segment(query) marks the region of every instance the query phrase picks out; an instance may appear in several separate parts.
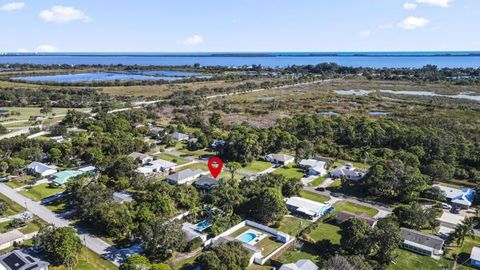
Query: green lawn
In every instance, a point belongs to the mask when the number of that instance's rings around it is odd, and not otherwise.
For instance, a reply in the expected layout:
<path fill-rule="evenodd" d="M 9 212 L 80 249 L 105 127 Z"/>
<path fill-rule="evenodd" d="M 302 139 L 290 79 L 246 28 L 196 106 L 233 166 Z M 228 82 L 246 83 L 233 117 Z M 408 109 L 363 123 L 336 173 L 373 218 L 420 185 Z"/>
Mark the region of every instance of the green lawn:
<path fill-rule="evenodd" d="M 174 265 L 173 269 L 180 269 L 184 266 L 188 264 L 190 264 L 194 262 L 196 258 L 200 256 L 202 254 L 200 251 L 199 253 L 189 258 L 188 258 L 181 260 L 175 262 Z"/>
<path fill-rule="evenodd" d="M 187 161 L 186 159 L 169 154 L 165 153 L 161 153 L 157 155 L 155 155 L 156 158 L 161 159 L 172 162 L 179 164 L 183 164 L 188 163 L 188 159 Z"/>
<path fill-rule="evenodd" d="M 202 149 L 194 151 L 191 151 L 186 148 L 186 144 L 182 143 L 177 143 L 177 144 L 175 147 L 176 150 L 188 156 L 200 157 L 208 155 L 214 155 L 217 153 L 215 152 L 210 151 L 207 149 Z"/>
<path fill-rule="evenodd" d="M 324 203 L 330 200 L 330 197 L 310 191 L 302 190 L 301 193 L 301 197 L 314 201 L 322 203 Z"/>
<path fill-rule="evenodd" d="M 42 199 L 56 194 L 64 190 L 63 188 L 51 188 L 48 183 L 44 183 L 33 187 L 30 189 L 21 191 L 20 193 L 29 198 L 33 200 L 38 201 L 42 200 Z"/>
<path fill-rule="evenodd" d="M 376 215 L 379 212 L 376 209 L 356 204 L 349 202 L 343 201 L 341 201 L 336 203 L 332 206 L 335 208 L 335 212 L 345 211 L 358 214 L 364 213 L 372 217 Z"/>
<path fill-rule="evenodd" d="M 77 265 L 72 270 L 117 270 L 118 268 L 114 265 L 108 261 L 102 258 L 87 248 L 83 247 L 81 251 L 79 256 Z M 63 266 L 50 266 L 49 269 L 52 270 L 66 270 L 67 268 Z"/>
<path fill-rule="evenodd" d="M 304 170 L 300 168 L 296 167 L 292 167 L 290 168 L 286 167 L 282 167 L 277 169 L 272 173 L 277 174 L 279 174 L 285 176 L 286 178 L 290 178 L 301 179 L 304 175 Z"/>
<path fill-rule="evenodd" d="M 285 216 L 280 223 L 280 226 L 277 228 L 275 228 L 276 230 L 287 233 L 293 236 L 295 236 L 301 232 L 304 228 L 308 227 L 311 223 L 310 221 L 299 218 L 292 216 Z"/>
<path fill-rule="evenodd" d="M 25 208 L 18 204 L 13 201 L 4 195 L 0 193 L 0 201 L 6 202 L 8 204 L 9 208 L 4 214 L 0 216 L 1 217 L 6 217 L 26 211 L 25 210 Z"/>
<path fill-rule="evenodd" d="M 342 180 L 338 179 L 336 180 L 327 187 L 329 188 L 337 188 L 341 187 L 341 181 Z"/>
<path fill-rule="evenodd" d="M 5 232 L 9 231 L 10 228 L 9 227 L 10 221 L 8 221 L 6 222 L 0 223 L 0 233 L 5 233 Z"/>
<path fill-rule="evenodd" d="M 207 172 L 209 171 L 208 168 L 207 164 L 201 163 L 195 163 L 191 164 L 177 168 L 176 172 L 182 171 L 187 169 L 191 169 L 194 170 L 199 169 Z M 224 167 L 222 171 L 225 171 L 225 169 Z"/>
<path fill-rule="evenodd" d="M 439 260 L 434 259 L 430 257 L 418 255 L 414 253 L 401 249 L 397 249 L 396 252 L 397 257 L 394 263 L 390 264 L 390 266 L 386 269 L 391 270 L 419 269 L 426 270 L 451 269 L 453 265 L 453 261 L 449 260 L 443 258 Z"/>
<path fill-rule="evenodd" d="M 10 112 L 14 111 L 20 113 L 20 115 L 16 115 L 7 117 L 5 120 L 27 120 L 32 116 L 44 116 L 44 114 L 40 113 L 40 107 L 0 107 L 0 110 L 6 110 Z M 48 114 L 48 116 L 52 116 L 54 114 L 58 115 L 59 114 L 66 114 L 69 109 L 67 108 L 52 108 L 52 112 Z M 82 108 L 80 109 L 76 109 L 76 110 L 85 112 L 89 112 L 91 110 L 87 108 Z"/>
<path fill-rule="evenodd" d="M 14 180 L 12 180 L 5 183 L 5 184 L 11 188 L 15 189 L 21 187 L 25 185 L 24 183 Z"/>
<path fill-rule="evenodd" d="M 322 184 L 326 179 L 326 177 L 317 177 L 317 178 L 309 183 L 309 186 L 316 187 Z"/>
<path fill-rule="evenodd" d="M 319 223 L 314 230 L 307 235 L 315 242 L 322 240 L 329 240 L 333 244 L 339 244 L 341 236 L 340 235 L 340 227 L 326 223 Z"/>
<path fill-rule="evenodd" d="M 266 170 L 272 167 L 273 165 L 272 163 L 264 161 L 253 161 L 243 168 L 243 169 L 254 172 L 261 172 Z"/>
<path fill-rule="evenodd" d="M 300 250 L 290 249 L 283 253 L 281 257 L 278 258 L 278 261 L 284 264 L 297 262 L 299 260 L 304 259 L 308 259 L 316 263 L 318 260 L 318 256 L 315 255 L 305 251 Z"/>

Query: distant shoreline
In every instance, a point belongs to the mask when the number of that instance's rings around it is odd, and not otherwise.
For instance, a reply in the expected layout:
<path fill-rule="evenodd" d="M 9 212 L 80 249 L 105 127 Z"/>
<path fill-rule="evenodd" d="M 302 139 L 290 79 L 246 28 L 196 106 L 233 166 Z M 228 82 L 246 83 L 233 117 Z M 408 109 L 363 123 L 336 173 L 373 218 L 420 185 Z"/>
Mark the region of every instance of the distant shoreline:
<path fill-rule="evenodd" d="M 243 52 L 221 53 L 6 53 L 0 54 L 0 57 L 24 57 L 26 56 L 33 57 L 37 56 L 46 57 L 50 56 L 55 57 L 69 56 L 80 57 L 255 57 L 259 58 L 276 57 L 470 57 L 468 56 L 476 57 L 480 56 L 480 51 L 460 51 L 442 52 L 437 52 L 278 52 L 272 53 L 268 52 L 250 53 Z"/>

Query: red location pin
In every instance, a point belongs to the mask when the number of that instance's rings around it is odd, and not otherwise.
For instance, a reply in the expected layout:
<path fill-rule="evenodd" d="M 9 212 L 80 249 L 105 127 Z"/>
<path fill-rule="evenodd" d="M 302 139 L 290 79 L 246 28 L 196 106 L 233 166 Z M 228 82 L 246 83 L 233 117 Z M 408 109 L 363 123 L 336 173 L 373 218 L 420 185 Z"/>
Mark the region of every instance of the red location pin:
<path fill-rule="evenodd" d="M 220 173 L 222 170 L 223 166 L 223 162 L 220 158 L 216 157 L 213 157 L 208 160 L 208 167 L 213 178 L 217 178 Z"/>

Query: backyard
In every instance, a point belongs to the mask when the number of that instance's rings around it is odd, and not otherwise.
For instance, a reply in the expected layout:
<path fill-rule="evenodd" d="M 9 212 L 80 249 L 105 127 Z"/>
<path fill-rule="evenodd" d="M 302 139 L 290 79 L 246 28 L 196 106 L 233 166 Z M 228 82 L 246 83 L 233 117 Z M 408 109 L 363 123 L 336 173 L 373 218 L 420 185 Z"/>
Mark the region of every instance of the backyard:
<path fill-rule="evenodd" d="M 396 253 L 397 257 L 395 260 L 395 262 L 389 265 L 388 270 L 395 270 L 416 269 L 429 270 L 448 269 L 452 269 L 454 262 L 443 258 L 439 260 L 434 259 L 430 257 L 424 256 L 419 255 L 402 249 L 397 249 L 395 253 Z"/>
<path fill-rule="evenodd" d="M 165 153 L 162 153 L 155 155 L 156 158 L 172 162 L 179 164 L 179 165 L 184 164 L 188 162 L 188 160 L 184 159 L 185 158 L 175 156 L 170 154 Z"/>
<path fill-rule="evenodd" d="M 37 185 L 29 189 L 22 190 L 20 193 L 25 196 L 35 201 L 40 201 L 45 198 L 49 197 L 63 191 L 65 189 L 61 188 L 54 188 L 50 187 L 48 183 L 44 183 L 44 184 Z"/>
<path fill-rule="evenodd" d="M 318 202 L 323 203 L 324 203 L 330 200 L 330 197 L 310 191 L 302 190 L 301 193 L 301 197 L 307 199 Z"/>
<path fill-rule="evenodd" d="M 333 244 L 339 244 L 341 236 L 340 235 L 340 227 L 326 223 L 318 223 L 314 229 L 309 233 L 308 232 L 308 237 L 312 239 L 314 243 L 321 240 L 329 240 Z"/>
<path fill-rule="evenodd" d="M 300 168 L 296 167 L 290 167 L 292 168 L 286 167 L 281 167 L 272 172 L 275 174 L 279 174 L 285 176 L 286 178 L 290 178 L 301 179 L 304 175 L 304 170 Z"/>
<path fill-rule="evenodd" d="M 254 172 L 261 172 L 266 170 L 272 167 L 273 166 L 272 163 L 264 161 L 254 161 L 250 163 L 247 166 L 243 167 L 243 169 Z"/>
<path fill-rule="evenodd" d="M 362 214 L 362 213 L 372 217 L 376 215 L 379 212 L 376 209 L 357 204 L 345 201 L 341 201 L 336 203 L 332 206 L 335 208 L 335 212 L 338 212 L 345 211 L 357 214 Z"/>

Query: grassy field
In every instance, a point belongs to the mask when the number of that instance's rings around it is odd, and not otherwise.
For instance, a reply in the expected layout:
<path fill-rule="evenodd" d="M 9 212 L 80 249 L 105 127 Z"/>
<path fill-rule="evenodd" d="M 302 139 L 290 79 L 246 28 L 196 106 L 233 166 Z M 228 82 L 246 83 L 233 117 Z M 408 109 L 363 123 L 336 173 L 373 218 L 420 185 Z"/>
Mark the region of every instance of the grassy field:
<path fill-rule="evenodd" d="M 353 213 L 359 214 L 363 213 L 368 215 L 372 217 L 376 215 L 379 212 L 376 209 L 356 204 L 349 202 L 343 201 L 341 201 L 336 203 L 332 206 L 335 208 L 335 212 L 346 211 Z"/>
<path fill-rule="evenodd" d="M 29 198 L 36 201 L 40 201 L 45 198 L 56 194 L 63 191 L 65 189 L 61 188 L 51 188 L 48 183 L 44 183 L 33 187 L 31 189 L 23 190 L 20 193 Z"/>
<path fill-rule="evenodd" d="M 41 108 L 39 107 L 0 107 L 0 110 L 6 110 L 10 112 L 19 112 L 20 114 L 21 115 L 16 115 L 10 116 L 6 118 L 1 118 L 2 121 L 17 120 L 27 120 L 32 116 L 45 116 L 44 114 L 40 113 Z M 52 108 L 52 112 L 46 116 L 50 116 L 62 114 L 66 114 L 69 109 L 70 108 Z M 81 109 L 77 109 L 75 110 L 86 112 L 88 112 L 92 109 L 86 108 L 82 108 Z"/>
<path fill-rule="evenodd" d="M 278 258 L 278 261 L 284 263 L 282 264 L 295 262 L 302 259 L 308 259 L 314 262 L 315 264 L 318 260 L 318 256 L 315 255 L 309 252 L 303 251 L 302 250 L 290 249 L 285 252 L 282 256 Z"/>
<path fill-rule="evenodd" d="M 0 216 L 1 217 L 6 217 L 26 211 L 25 210 L 25 208 L 18 204 L 13 201 L 4 195 L 0 193 L 0 201 L 6 202 L 8 204 L 9 208 L 4 214 Z"/>
<path fill-rule="evenodd" d="M 243 167 L 243 169 L 254 172 L 261 172 L 266 170 L 272 167 L 273 165 L 272 163 L 264 161 L 254 161 L 250 163 L 247 166 Z"/>
<path fill-rule="evenodd" d="M 322 184 L 326 179 L 325 177 L 317 177 L 317 178 L 310 182 L 309 185 L 309 186 L 316 187 Z"/>
<path fill-rule="evenodd" d="M 432 258 L 425 256 L 418 255 L 414 253 L 401 249 L 397 249 L 396 252 L 397 257 L 394 263 L 390 264 L 390 266 L 386 269 L 391 270 L 419 269 L 426 270 L 451 269 L 454 262 L 450 260 L 444 259 L 436 260 Z"/>
<path fill-rule="evenodd" d="M 292 216 L 285 216 L 280 223 L 280 226 L 277 228 L 275 228 L 276 230 L 287 233 L 293 236 L 295 236 L 299 234 L 304 228 L 308 227 L 311 223 L 310 221 L 299 218 Z"/>
<path fill-rule="evenodd" d="M 340 239 L 341 237 L 339 233 L 340 231 L 340 227 L 326 223 L 319 223 L 315 229 L 307 235 L 315 242 L 322 240 L 329 240 L 333 244 L 338 244 L 340 243 Z"/>
<path fill-rule="evenodd" d="M 195 151 L 191 151 L 186 148 L 186 144 L 182 143 L 177 143 L 176 147 L 175 145 L 175 150 L 179 151 L 179 152 L 183 153 L 187 156 L 193 156 L 199 158 L 206 156 L 212 156 L 216 154 L 215 152 L 210 151 L 207 149 L 200 149 Z"/>
<path fill-rule="evenodd" d="M 118 269 L 117 267 L 106 260 L 102 258 L 88 249 L 83 247 L 79 256 L 77 265 L 72 270 L 114 270 Z M 50 266 L 49 269 L 52 270 L 66 270 L 67 268 L 63 266 Z"/>
<path fill-rule="evenodd" d="M 184 164 L 188 162 L 189 161 L 183 158 L 172 155 L 165 153 L 161 153 L 157 155 L 155 155 L 156 158 L 172 162 L 179 164 Z"/>
<path fill-rule="evenodd" d="M 303 197 L 303 198 L 318 202 L 323 203 L 327 202 L 331 198 L 325 195 L 319 194 L 312 192 L 304 190 L 302 190 L 301 193 L 301 197 Z"/>
<path fill-rule="evenodd" d="M 277 174 L 279 174 L 284 176 L 287 178 L 291 178 L 300 179 L 304 176 L 304 172 L 303 169 L 296 167 L 292 167 L 290 168 L 286 167 L 283 167 L 279 168 L 272 173 Z"/>

